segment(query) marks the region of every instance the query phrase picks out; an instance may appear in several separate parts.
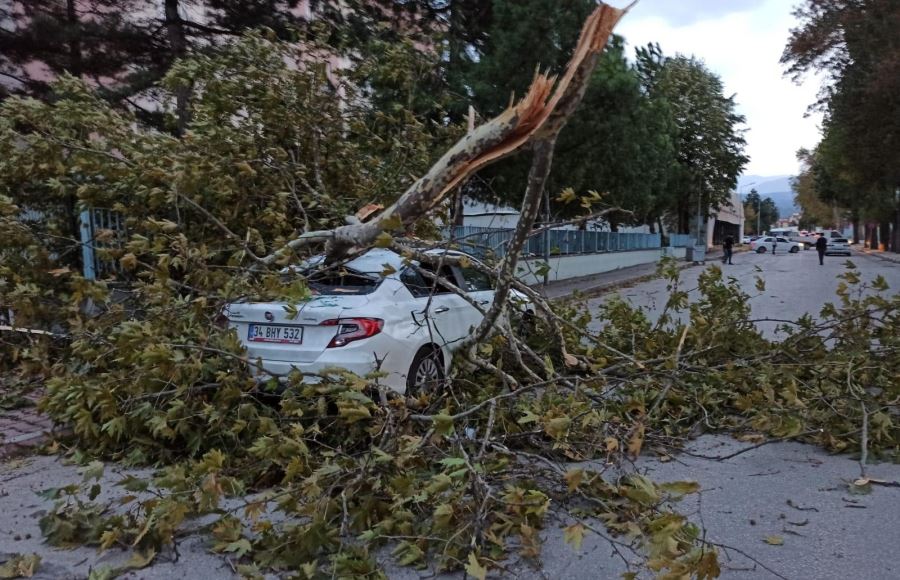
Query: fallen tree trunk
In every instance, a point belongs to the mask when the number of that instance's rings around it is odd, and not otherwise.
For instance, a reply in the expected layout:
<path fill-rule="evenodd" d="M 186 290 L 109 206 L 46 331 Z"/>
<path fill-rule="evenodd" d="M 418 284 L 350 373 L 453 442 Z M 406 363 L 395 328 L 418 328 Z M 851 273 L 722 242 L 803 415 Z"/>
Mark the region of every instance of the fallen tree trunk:
<path fill-rule="evenodd" d="M 438 206 L 456 186 L 479 170 L 517 152 L 527 145 L 536 142 L 550 143 L 550 151 L 557 135 L 580 103 L 598 59 L 615 26 L 628 9 L 617 9 L 601 3 L 588 18 L 564 75 L 558 80 L 545 74 L 537 74 L 524 98 L 490 121 L 472 130 L 453 146 L 391 206 L 366 224 L 350 218 L 348 224 L 329 230 L 308 232 L 292 240 L 271 254 L 259 259 L 256 268 L 277 264 L 290 257 L 296 250 L 318 243 L 326 243 L 329 262 L 340 259 L 354 248 L 363 248 L 373 245 L 381 235 L 404 232 L 419 219 Z"/>

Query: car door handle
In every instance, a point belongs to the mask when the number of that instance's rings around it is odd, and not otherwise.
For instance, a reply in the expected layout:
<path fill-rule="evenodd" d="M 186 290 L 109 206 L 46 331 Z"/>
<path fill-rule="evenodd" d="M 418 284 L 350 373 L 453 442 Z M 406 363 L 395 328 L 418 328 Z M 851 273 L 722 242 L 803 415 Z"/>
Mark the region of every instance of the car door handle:
<path fill-rule="evenodd" d="M 442 307 L 435 308 L 434 311 L 436 314 L 448 312 L 451 308 L 444 306 L 440 306 Z"/>

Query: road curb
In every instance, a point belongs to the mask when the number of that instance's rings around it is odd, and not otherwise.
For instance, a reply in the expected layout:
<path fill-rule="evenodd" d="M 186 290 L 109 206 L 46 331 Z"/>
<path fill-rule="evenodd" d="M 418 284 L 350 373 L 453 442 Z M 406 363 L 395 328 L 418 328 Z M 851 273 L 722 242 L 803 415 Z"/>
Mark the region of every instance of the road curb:
<path fill-rule="evenodd" d="M 883 251 L 876 251 L 869 249 L 865 249 L 861 248 L 859 252 L 865 255 L 884 261 L 891 262 L 896 264 L 900 264 L 900 255 L 896 258 L 885 256 Z"/>

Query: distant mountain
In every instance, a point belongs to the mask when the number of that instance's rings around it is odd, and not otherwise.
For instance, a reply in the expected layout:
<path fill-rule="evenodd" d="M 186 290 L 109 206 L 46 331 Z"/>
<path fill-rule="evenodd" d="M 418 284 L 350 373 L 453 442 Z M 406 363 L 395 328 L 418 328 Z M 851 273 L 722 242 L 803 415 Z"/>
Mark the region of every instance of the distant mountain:
<path fill-rule="evenodd" d="M 762 197 L 771 197 L 778 208 L 781 217 L 786 217 L 800 210 L 794 204 L 794 193 L 790 182 L 793 176 L 787 175 L 768 176 L 750 175 L 745 175 L 738 178 L 738 191 L 744 196 L 752 189 L 756 189 Z"/>

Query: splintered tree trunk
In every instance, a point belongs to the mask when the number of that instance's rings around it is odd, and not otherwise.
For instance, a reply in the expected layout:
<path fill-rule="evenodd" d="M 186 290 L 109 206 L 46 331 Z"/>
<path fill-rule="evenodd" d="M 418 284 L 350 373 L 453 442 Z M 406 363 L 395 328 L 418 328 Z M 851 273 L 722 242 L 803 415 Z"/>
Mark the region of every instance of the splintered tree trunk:
<path fill-rule="evenodd" d="M 179 10 L 180 0 L 165 0 L 165 23 L 168 40 L 172 54 L 173 60 L 183 58 L 187 52 L 187 41 Z M 186 129 L 189 119 L 189 109 L 190 87 L 184 86 L 176 89 L 176 105 L 177 133 L 182 134 Z"/>
<path fill-rule="evenodd" d="M 328 262 L 338 261 L 353 251 L 371 247 L 380 237 L 389 243 L 391 235 L 408 231 L 413 224 L 441 205 L 460 184 L 478 171 L 531 145 L 535 153 L 533 164 L 549 165 L 556 136 L 580 103 L 599 58 L 615 25 L 626 12 L 601 3 L 587 19 L 566 71 L 559 80 L 538 73 L 524 98 L 493 119 L 475 128 L 454 145 L 391 206 L 366 224 L 348 217 L 348 225 L 328 230 L 309 232 L 289 242 L 271 254 L 258 259 L 257 267 L 266 267 L 289 259 L 296 250 L 314 244 L 325 243 Z M 537 208 L 543 188 L 531 187 L 539 179 L 530 180 L 527 195 L 538 195 Z M 533 222 L 524 212 L 519 226 L 530 230 Z M 526 199 L 524 206 L 531 208 L 531 201 Z M 515 263 L 517 255 L 510 259 Z M 544 153 L 537 155 L 539 149 Z"/>

